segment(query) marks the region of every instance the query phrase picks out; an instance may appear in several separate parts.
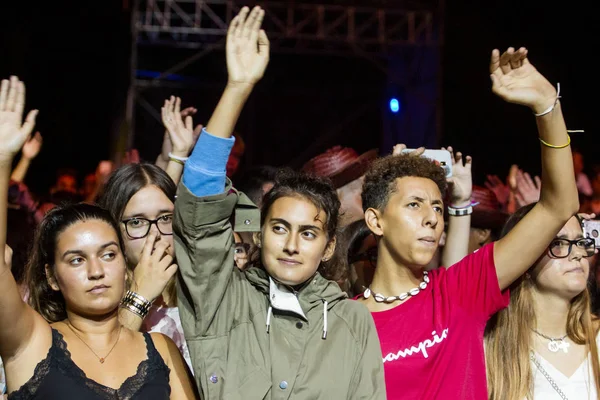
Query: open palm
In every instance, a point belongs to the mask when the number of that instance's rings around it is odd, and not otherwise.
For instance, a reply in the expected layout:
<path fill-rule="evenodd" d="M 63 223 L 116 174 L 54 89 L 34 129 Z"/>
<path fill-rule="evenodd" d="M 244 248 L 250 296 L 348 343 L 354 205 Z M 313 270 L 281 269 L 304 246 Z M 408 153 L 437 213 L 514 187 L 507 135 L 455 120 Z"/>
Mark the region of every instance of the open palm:
<path fill-rule="evenodd" d="M 529 61 L 527 57 L 528 51 L 524 48 L 520 48 L 517 52 L 512 48 L 510 48 L 500 56 L 499 50 L 493 50 L 490 62 L 490 71 L 493 84 L 492 89 L 494 93 L 508 102 L 527 106 L 537 113 L 541 112 L 553 104 L 556 99 L 557 94 L 555 88 L 537 70 Z"/>
<path fill-rule="evenodd" d="M 261 28 L 264 15 L 264 10 L 257 6 L 249 13 L 248 7 L 243 7 L 239 14 L 232 20 L 227 34 L 226 47 L 226 56 L 229 78 L 229 82 L 233 84 L 248 84 L 253 85 L 262 78 L 269 60 L 269 41 L 265 32 Z"/>
<path fill-rule="evenodd" d="M 37 115 L 37 110 L 30 111 L 24 123 L 22 119 L 25 100 L 25 85 L 18 78 L 13 76 L 9 80 L 2 80 L 0 88 L 0 156 L 4 159 L 12 159 L 16 153 L 20 151 L 24 143 L 28 139 L 35 124 L 35 119 Z"/>

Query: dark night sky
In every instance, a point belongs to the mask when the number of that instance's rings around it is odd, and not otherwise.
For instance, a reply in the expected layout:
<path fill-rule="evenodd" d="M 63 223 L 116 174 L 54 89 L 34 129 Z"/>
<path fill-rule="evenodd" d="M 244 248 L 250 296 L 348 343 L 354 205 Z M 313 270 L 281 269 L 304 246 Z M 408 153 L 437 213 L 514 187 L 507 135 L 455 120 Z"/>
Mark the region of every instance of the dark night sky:
<path fill-rule="evenodd" d="M 597 122 L 597 64 L 592 63 L 598 28 L 597 18 L 580 1 L 562 2 L 558 8 L 541 1 L 480 1 L 447 1 L 445 45 L 443 52 L 444 115 L 442 145 L 451 144 L 475 157 L 475 175 L 480 184 L 485 172 L 505 173 L 511 163 L 515 162 L 534 172 L 540 167 L 534 119 L 526 109 L 513 105 L 505 105 L 491 94 L 487 66 L 491 48 L 523 45 L 529 48 L 531 62 L 553 82 L 561 81 L 565 115 L 570 129 L 585 129 L 587 133 L 574 136 L 573 143 L 584 151 L 589 160 L 600 157 L 595 155 Z M 97 161 L 109 157 L 110 134 L 118 123 L 123 109 L 128 73 L 128 16 L 121 11 L 121 1 L 79 2 L 69 1 L 55 2 L 20 2 L 3 8 L 0 19 L 0 75 L 18 74 L 28 85 L 28 106 L 41 109 L 38 126 L 45 138 L 44 147 L 26 182 L 40 192 L 52 183 L 57 166 L 75 167 L 84 174 L 93 170 Z M 256 132 L 278 130 L 278 119 L 300 121 L 287 131 L 271 135 L 277 152 L 249 143 L 252 162 L 264 158 L 277 165 L 299 157 L 303 134 L 311 130 L 316 120 L 332 129 L 344 116 L 344 110 L 352 110 L 362 103 L 373 103 L 375 108 L 343 135 L 343 143 L 364 151 L 377 145 L 376 135 L 367 131 L 380 129 L 380 105 L 383 88 L 372 84 L 384 79 L 363 60 L 333 60 L 321 57 L 291 56 L 273 56 L 268 74 L 242 116 L 239 128 L 247 132 L 247 142 L 262 136 Z M 201 109 L 198 122 L 206 121 L 225 81 L 223 52 L 192 66 L 205 77 L 202 87 L 173 91 Z M 146 115 L 136 142 L 143 156 L 153 159 L 160 148 L 161 128 Z M 328 96 L 318 94 L 317 89 L 338 90 L 341 106 L 326 105 Z M 172 92 L 166 90 L 147 94 L 149 102 L 158 107 L 162 98 Z M 290 103 L 286 109 L 279 106 L 276 117 L 273 111 L 281 102 Z M 293 65 L 302 67 L 302 73 L 294 71 Z M 335 68 L 345 69 L 338 76 Z"/>

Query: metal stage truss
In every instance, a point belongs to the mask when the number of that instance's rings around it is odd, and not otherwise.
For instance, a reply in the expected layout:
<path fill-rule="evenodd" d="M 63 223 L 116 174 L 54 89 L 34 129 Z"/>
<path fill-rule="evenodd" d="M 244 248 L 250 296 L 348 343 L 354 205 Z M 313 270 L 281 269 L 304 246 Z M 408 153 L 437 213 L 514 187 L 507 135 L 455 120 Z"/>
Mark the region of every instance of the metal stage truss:
<path fill-rule="evenodd" d="M 364 57 L 383 72 L 388 73 L 386 59 L 388 55 L 402 47 L 418 47 L 436 48 L 441 46 L 443 41 L 443 0 L 405 1 L 377 2 L 373 0 L 350 5 L 330 4 L 315 4 L 308 1 L 303 3 L 292 1 L 256 1 L 266 11 L 263 25 L 269 36 L 272 53 L 340 55 L 347 57 Z M 223 49 L 229 22 L 246 3 L 232 0 L 135 0 L 132 5 L 132 32 L 131 83 L 128 95 L 126 119 L 131 133 L 127 141 L 128 148 L 133 143 L 134 109 L 137 104 L 149 111 L 147 102 L 141 97 L 144 90 L 165 85 L 167 76 L 178 72 L 216 50 Z M 142 78 L 137 75 L 139 49 L 150 46 L 172 47 L 173 58 L 177 57 L 178 49 L 187 49 L 186 56 L 155 76 Z M 190 56 L 189 48 L 197 50 Z M 159 113 L 150 112 L 155 119 Z"/>

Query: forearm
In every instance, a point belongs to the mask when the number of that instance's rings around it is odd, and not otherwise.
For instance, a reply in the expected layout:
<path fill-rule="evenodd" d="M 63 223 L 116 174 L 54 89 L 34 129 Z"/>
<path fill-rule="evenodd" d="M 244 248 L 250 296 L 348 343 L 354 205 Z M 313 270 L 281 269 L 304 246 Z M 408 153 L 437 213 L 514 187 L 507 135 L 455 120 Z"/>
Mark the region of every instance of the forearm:
<path fill-rule="evenodd" d="M 541 144 L 542 176 L 542 184 L 539 203 L 552 214 L 567 219 L 580 209 L 570 146 L 558 149 Z M 537 117 L 537 123 L 540 139 L 552 145 L 562 145 L 567 143 L 569 139 L 560 104 L 559 102 L 553 111 L 543 117 Z"/>
<path fill-rule="evenodd" d="M 231 137 L 240 114 L 253 88 L 253 85 L 244 85 L 240 84 L 236 85 L 228 84 L 206 127 L 206 131 L 210 132 L 212 135 L 223 138 L 227 138 Z"/>
<path fill-rule="evenodd" d="M 4 251 L 6 243 L 8 196 L 8 190 L 10 179 L 11 160 L 0 160 L 0 248 L 2 256 L 0 260 L 0 274 L 3 274 L 8 268 L 4 260 Z"/>
<path fill-rule="evenodd" d="M 120 323 L 126 328 L 136 332 L 140 330 L 142 326 L 143 320 L 141 317 L 128 310 L 127 308 L 120 307 L 119 310 L 118 315 Z"/>
<path fill-rule="evenodd" d="M 449 216 L 448 231 L 445 245 L 442 254 L 442 258 L 441 262 L 443 267 L 450 267 L 468 255 L 471 218 L 470 214 L 464 216 Z"/>
<path fill-rule="evenodd" d="M 161 149 L 161 153 L 157 157 L 156 162 L 155 160 L 155 165 L 162 169 L 166 171 L 167 166 L 169 161 L 169 157 L 168 154 L 170 150 L 171 145 L 168 131 L 165 131 L 163 139 L 163 143 Z"/>
<path fill-rule="evenodd" d="M 166 168 L 164 168 L 165 172 L 169 175 L 175 184 L 177 185 L 181 179 L 183 173 L 184 167 L 184 165 L 175 161 L 171 160 L 168 160 L 170 161 L 166 164 Z"/>
<path fill-rule="evenodd" d="M 23 182 L 29 168 L 31 162 L 32 161 L 24 157 L 21 157 L 21 158 L 11 175 L 11 179 L 18 182 Z"/>
<path fill-rule="evenodd" d="M 162 153 L 161 155 L 160 153 L 155 162 L 155 165 L 164 170 L 166 170 L 168 162 L 163 159 Z"/>

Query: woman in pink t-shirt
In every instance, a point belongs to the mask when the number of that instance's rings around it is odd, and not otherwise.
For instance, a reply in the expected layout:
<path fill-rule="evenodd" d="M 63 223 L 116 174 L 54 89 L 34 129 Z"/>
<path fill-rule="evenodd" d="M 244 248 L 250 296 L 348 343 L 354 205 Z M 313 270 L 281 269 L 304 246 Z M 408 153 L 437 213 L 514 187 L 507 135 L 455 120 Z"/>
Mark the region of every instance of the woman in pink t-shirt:
<path fill-rule="evenodd" d="M 502 239 L 485 246 L 450 268 L 426 272 L 425 267 L 434 255 L 444 228 L 443 214 L 446 180 L 444 170 L 425 158 L 404 155 L 390 156 L 376 161 L 366 174 L 362 197 L 366 223 L 377 238 L 378 256 L 373 281 L 360 300 L 371 310 L 379 334 L 383 355 L 388 399 L 487 399 L 487 394 L 483 336 L 486 323 L 490 316 L 507 306 L 509 298 L 506 288 L 530 267 L 579 207 L 568 136 L 562 115 L 557 90 L 528 62 L 526 49 L 509 49 L 503 54 L 493 50 L 490 65 L 493 92 L 507 102 L 528 106 L 535 116 L 542 148 L 542 187 L 540 200 L 527 217 Z M 472 211 L 469 192 L 463 198 L 452 198 L 448 213 L 467 221 Z"/>
<path fill-rule="evenodd" d="M 600 370 L 597 341 L 600 324 L 598 318 L 592 315 L 590 296 L 587 286 L 590 267 L 589 260 L 596 252 L 594 239 L 584 237 L 580 219 L 574 215 L 562 228 L 530 269 L 510 286 L 511 296 L 511 305 L 497 314 L 489 322 L 485 340 L 490 400 L 517 399 L 597 399 L 600 392 Z M 517 211 L 508 221 L 503 234 L 511 231 L 533 208 L 533 203 Z"/>

